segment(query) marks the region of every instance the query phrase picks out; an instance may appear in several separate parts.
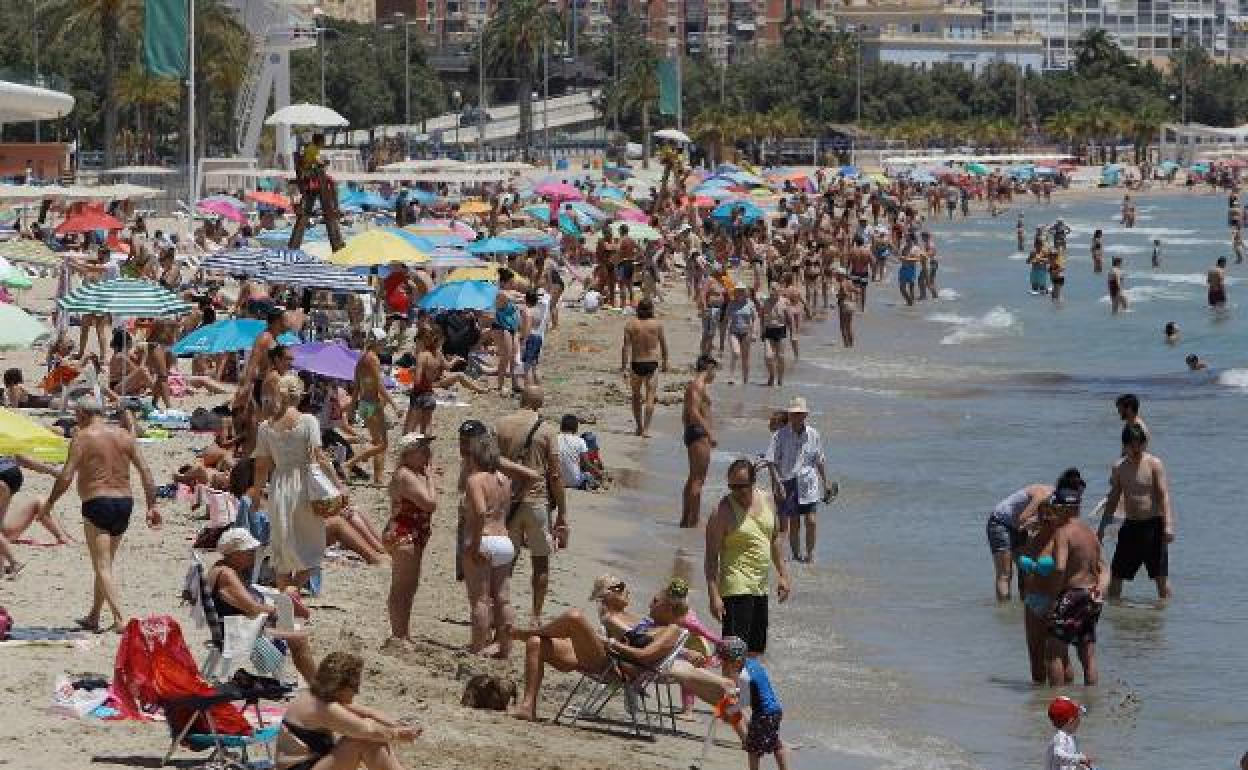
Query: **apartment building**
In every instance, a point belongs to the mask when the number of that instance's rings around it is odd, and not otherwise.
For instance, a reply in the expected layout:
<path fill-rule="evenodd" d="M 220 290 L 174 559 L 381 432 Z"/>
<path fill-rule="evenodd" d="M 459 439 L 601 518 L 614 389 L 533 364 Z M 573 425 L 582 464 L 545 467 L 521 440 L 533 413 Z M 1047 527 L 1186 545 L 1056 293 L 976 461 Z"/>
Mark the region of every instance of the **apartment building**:
<path fill-rule="evenodd" d="M 328 17 L 360 23 L 370 23 L 375 20 L 376 0 L 293 0 L 290 4 L 294 10 L 310 18 L 318 11 Z"/>

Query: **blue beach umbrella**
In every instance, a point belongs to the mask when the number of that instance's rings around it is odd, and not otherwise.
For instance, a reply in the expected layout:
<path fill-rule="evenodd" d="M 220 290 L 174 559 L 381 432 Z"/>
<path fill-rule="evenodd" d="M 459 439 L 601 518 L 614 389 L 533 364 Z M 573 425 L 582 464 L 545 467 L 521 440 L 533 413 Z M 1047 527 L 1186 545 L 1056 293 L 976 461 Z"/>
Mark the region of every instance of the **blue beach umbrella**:
<path fill-rule="evenodd" d="M 755 204 L 745 200 L 735 200 L 719 204 L 712 212 L 711 217 L 717 223 L 725 225 L 732 221 L 734 212 L 741 209 L 741 222 L 747 226 L 752 225 L 764 216 L 762 209 Z"/>
<path fill-rule="evenodd" d="M 625 200 L 628 196 L 626 191 L 615 187 L 603 187 L 596 192 L 600 198 L 608 198 L 618 200 Z"/>
<path fill-rule="evenodd" d="M 478 241 L 470 242 L 466 249 L 471 255 L 512 254 L 521 254 L 526 252 L 528 247 L 519 241 L 503 237 L 493 237 Z"/>
<path fill-rule="evenodd" d="M 198 328 L 188 334 L 171 347 L 171 352 L 176 356 L 183 357 L 201 354 L 214 354 L 249 350 L 257 338 L 265 329 L 265 322 L 258 319 L 228 319 Z M 279 343 L 285 345 L 295 345 L 300 343 L 299 336 L 287 331 L 277 339 Z"/>
<path fill-rule="evenodd" d="M 479 281 L 460 281 L 442 284 L 424 296 L 418 303 L 419 308 L 427 310 L 444 309 L 463 309 L 486 310 L 493 308 L 498 292 L 498 286 L 490 282 Z"/>
<path fill-rule="evenodd" d="M 851 178 L 859 176 L 859 170 L 856 166 L 850 165 L 844 165 L 838 170 L 838 174 L 843 177 Z"/>

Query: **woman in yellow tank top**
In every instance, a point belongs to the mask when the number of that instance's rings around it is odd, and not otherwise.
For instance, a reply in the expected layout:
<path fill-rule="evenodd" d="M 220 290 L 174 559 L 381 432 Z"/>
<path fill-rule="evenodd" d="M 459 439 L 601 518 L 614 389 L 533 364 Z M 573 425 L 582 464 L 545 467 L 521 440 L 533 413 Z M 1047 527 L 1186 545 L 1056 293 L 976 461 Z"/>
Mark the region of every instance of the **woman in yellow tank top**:
<path fill-rule="evenodd" d="M 777 597 L 780 602 L 786 601 L 790 592 L 788 573 L 778 538 L 777 516 L 771 495 L 755 487 L 756 469 L 750 460 L 742 458 L 731 463 L 727 475 L 730 494 L 724 497 L 707 524 L 705 569 L 712 616 L 722 621 L 723 636 L 737 636 L 745 640 L 751 653 L 761 654 L 765 651 L 768 620 L 768 596 L 770 571 L 774 565 L 778 575 Z"/>

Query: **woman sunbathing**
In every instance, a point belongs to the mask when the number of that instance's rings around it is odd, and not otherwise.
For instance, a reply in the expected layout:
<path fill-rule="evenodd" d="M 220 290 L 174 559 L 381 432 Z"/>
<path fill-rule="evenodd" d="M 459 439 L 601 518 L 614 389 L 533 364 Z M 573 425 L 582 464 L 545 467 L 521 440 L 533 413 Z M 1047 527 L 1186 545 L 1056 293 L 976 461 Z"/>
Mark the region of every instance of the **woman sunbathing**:
<path fill-rule="evenodd" d="M 545 668 L 549 665 L 562 672 L 578 671 L 597 675 L 607 671 L 614 657 L 621 661 L 619 674 L 626 678 L 636 675 L 641 669 L 656 665 L 672 654 L 681 636 L 681 629 L 676 625 L 677 615 L 670 598 L 660 592 L 650 603 L 650 619 L 636 624 L 621 635 L 621 639 L 603 638 L 595 624 L 578 609 L 572 609 L 539 628 L 514 631 L 513 639 L 525 641 L 525 689 L 523 697 L 513 715 L 519 719 L 536 720 L 536 707 Z M 678 674 L 674 665 L 671 676 L 679 681 L 687 679 L 690 687 L 696 687 L 700 698 L 715 704 L 732 688 L 731 682 L 708 672 L 698 671 L 687 663 L 678 666 L 686 673 L 692 669 L 693 675 Z"/>

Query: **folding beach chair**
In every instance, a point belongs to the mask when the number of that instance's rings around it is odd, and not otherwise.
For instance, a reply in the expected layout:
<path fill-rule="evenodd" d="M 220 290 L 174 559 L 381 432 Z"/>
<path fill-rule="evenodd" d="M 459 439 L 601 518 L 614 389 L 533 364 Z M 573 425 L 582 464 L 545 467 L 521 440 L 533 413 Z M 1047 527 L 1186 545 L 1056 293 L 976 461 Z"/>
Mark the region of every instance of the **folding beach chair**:
<path fill-rule="evenodd" d="M 573 726 L 581 719 L 600 718 L 603 709 L 618 693 L 622 695 L 633 733 L 638 737 L 655 738 L 655 720 L 660 731 L 664 730 L 664 720 L 670 721 L 671 732 L 675 732 L 675 702 L 671 689 L 670 670 L 682 651 L 689 634 L 688 630 L 682 630 L 671 652 L 655 665 L 647 667 L 610 654 L 607 666 L 600 673 L 583 673 L 553 720 L 557 724 L 571 710 L 569 725 Z M 638 672 L 626 678 L 622 673 L 624 665 Z M 652 694 L 647 692 L 652 686 L 656 709 L 651 710 L 648 700 Z M 667 708 L 663 707 L 663 694 L 666 689 Z"/>

